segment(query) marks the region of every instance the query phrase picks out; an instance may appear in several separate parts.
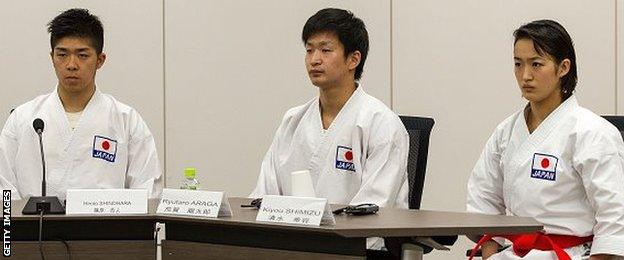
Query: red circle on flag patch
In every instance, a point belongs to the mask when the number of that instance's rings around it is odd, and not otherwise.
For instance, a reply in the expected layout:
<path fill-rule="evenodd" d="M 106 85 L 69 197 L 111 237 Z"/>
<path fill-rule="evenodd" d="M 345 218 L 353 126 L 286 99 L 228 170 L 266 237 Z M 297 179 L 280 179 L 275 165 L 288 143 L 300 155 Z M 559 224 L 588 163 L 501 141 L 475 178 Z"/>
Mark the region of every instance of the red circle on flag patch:
<path fill-rule="evenodd" d="M 110 147 L 110 143 L 107 141 L 103 141 L 102 143 L 102 147 L 104 150 L 108 150 Z"/>
<path fill-rule="evenodd" d="M 347 151 L 345 154 L 345 159 L 349 160 L 350 162 L 353 158 L 353 155 L 351 151 Z"/>
<path fill-rule="evenodd" d="M 550 164 L 549 160 L 547 158 L 543 158 L 541 162 L 542 169 L 543 168 L 548 168 Z"/>

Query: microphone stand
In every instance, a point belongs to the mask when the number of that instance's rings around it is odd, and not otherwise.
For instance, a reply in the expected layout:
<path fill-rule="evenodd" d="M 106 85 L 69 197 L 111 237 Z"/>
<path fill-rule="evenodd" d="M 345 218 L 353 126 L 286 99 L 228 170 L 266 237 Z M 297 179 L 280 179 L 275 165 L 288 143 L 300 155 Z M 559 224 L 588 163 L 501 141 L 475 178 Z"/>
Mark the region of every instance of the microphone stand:
<path fill-rule="evenodd" d="M 38 197 L 34 196 L 31 196 L 21 212 L 25 215 L 48 214 L 65 214 L 65 209 L 56 196 L 46 196 L 46 171 L 43 147 L 42 140 L 42 129 L 36 129 L 39 138 L 40 150 L 42 161 L 43 174 L 42 185 L 42 196 Z"/>

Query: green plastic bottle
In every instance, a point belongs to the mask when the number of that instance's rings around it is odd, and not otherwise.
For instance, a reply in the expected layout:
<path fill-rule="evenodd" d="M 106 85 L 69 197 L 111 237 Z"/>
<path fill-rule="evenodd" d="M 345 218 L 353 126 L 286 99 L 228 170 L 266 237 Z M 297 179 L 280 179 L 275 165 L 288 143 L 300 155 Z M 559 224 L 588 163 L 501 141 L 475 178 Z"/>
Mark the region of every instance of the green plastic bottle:
<path fill-rule="evenodd" d="M 185 168 L 184 171 L 184 175 L 185 177 L 180 188 L 183 189 L 195 190 L 199 189 L 199 183 L 196 178 L 196 169 L 194 168 Z"/>

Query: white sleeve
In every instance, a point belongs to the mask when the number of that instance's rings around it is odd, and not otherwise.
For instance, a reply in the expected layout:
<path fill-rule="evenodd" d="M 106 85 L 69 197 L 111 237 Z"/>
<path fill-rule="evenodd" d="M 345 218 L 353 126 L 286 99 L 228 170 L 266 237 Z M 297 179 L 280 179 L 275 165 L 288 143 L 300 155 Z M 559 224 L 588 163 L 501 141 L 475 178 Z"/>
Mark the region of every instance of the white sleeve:
<path fill-rule="evenodd" d="M 277 180 L 276 158 L 275 153 L 279 146 L 280 135 L 281 135 L 283 124 L 281 125 L 276 132 L 273 140 L 271 145 L 269 149 L 265 155 L 261 165 L 260 175 L 258 177 L 257 183 L 255 188 L 252 192 L 248 197 L 253 198 L 259 198 L 265 195 L 281 195 L 281 193 Z"/>
<path fill-rule="evenodd" d="M 480 157 L 477 162 L 468 181 L 467 190 L 467 211 L 470 212 L 497 215 L 505 215 L 505 209 L 503 195 L 503 174 L 500 167 L 501 153 L 499 150 L 497 136 L 498 131 L 494 131 L 496 132 L 490 137 L 485 146 Z"/>
<path fill-rule="evenodd" d="M 131 136 L 128 145 L 128 162 L 126 174 L 126 181 L 125 186 L 128 188 L 147 189 L 150 198 L 158 198 L 162 192 L 163 186 L 163 179 L 154 139 L 149 129 L 138 113 L 135 112 L 130 121 L 134 127 L 131 130 Z"/>
<path fill-rule="evenodd" d="M 370 133 L 380 141 L 372 141 L 368 149 L 366 157 L 362 167 L 362 183 L 360 188 L 353 198 L 350 203 L 352 205 L 364 203 L 374 203 L 382 207 L 389 207 L 408 208 L 407 164 L 409 145 L 409 137 L 403 125 L 399 122 L 394 131 L 388 136 L 374 136 L 380 133 Z M 385 130 L 391 124 L 386 124 L 386 126 L 380 127 L 376 127 L 376 131 Z"/>
<path fill-rule="evenodd" d="M 595 211 L 595 219 L 596 223 L 593 230 L 594 236 L 591 250 L 591 254 L 610 254 L 624 256 L 624 146 L 618 132 L 615 136 L 599 136 L 593 140 L 587 141 L 584 146 L 579 149 L 574 163 L 576 168 L 580 174 L 589 201 Z"/>
<path fill-rule="evenodd" d="M 468 182 L 467 189 L 467 211 L 469 212 L 496 215 L 506 215 L 503 195 L 503 173 L 500 167 L 501 153 L 498 142 L 498 128 L 488 140 L 473 170 Z M 494 238 L 494 241 L 501 245 L 506 241 L 502 238 Z M 477 237 L 469 236 L 475 242 L 479 241 Z"/>
<path fill-rule="evenodd" d="M 17 152 L 18 142 L 15 133 L 15 115 L 11 113 L 0 135 L 0 187 L 4 190 L 11 190 L 12 194 L 11 193 L 12 200 L 19 200 L 21 197 L 17 188 L 17 180 L 15 170 L 15 160 Z"/>

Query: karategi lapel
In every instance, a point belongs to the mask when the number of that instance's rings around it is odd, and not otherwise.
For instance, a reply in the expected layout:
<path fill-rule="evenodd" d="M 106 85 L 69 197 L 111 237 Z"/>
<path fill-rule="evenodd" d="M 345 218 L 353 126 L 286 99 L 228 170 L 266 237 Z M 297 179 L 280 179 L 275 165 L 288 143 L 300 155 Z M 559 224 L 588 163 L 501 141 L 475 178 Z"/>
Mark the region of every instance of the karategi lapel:
<path fill-rule="evenodd" d="M 518 172 L 527 169 L 522 166 L 528 161 L 533 159 L 533 155 L 536 151 L 549 137 L 557 129 L 561 122 L 565 120 L 569 115 L 571 110 L 578 106 L 575 96 L 572 96 L 561 104 L 535 129 L 533 133 L 528 134 L 528 128 L 526 120 L 522 112 L 514 127 L 514 131 L 519 131 L 521 138 L 524 138 L 524 141 L 518 140 L 520 144 L 513 154 L 509 166 L 509 173 L 516 174 L 526 174 L 523 172 Z"/>
<path fill-rule="evenodd" d="M 68 170 L 68 163 L 72 160 L 68 155 L 70 145 L 72 138 L 72 134 L 66 114 L 58 93 L 58 87 L 47 97 L 45 108 L 41 113 L 49 114 L 49 118 L 46 121 L 46 130 L 44 130 L 44 149 L 50 152 L 53 148 L 58 153 L 56 162 L 48 161 L 47 164 L 47 175 L 46 175 L 48 190 L 53 192 L 58 190 L 61 180 Z M 56 143 L 59 146 L 52 145 Z M 50 158 L 49 156 L 45 158 Z"/>
<path fill-rule="evenodd" d="M 317 174 L 322 174 L 323 167 L 327 162 L 327 156 L 331 156 L 331 150 L 336 148 L 335 141 L 338 136 L 339 132 L 347 120 L 353 120 L 354 109 L 357 105 L 363 93 L 362 87 L 358 87 L 351 96 L 339 112 L 334 120 L 325 132 L 322 128 L 322 121 L 320 121 L 320 127 L 319 131 L 323 131 L 321 138 L 319 144 L 316 148 L 316 150 L 310 161 L 310 171 L 312 176 L 312 180 L 315 186 L 320 176 Z M 319 120 L 321 120 L 320 105 L 318 98 L 317 103 L 315 107 Z"/>
<path fill-rule="evenodd" d="M 49 185 L 55 189 L 58 189 L 65 183 L 68 176 L 74 166 L 75 159 L 82 157 L 84 158 L 84 154 L 80 154 L 80 146 L 76 142 L 84 141 L 79 138 L 88 134 L 89 128 L 86 124 L 93 121 L 91 118 L 94 113 L 93 111 L 97 106 L 101 93 L 96 89 L 93 95 L 85 107 L 79 120 L 76 125 L 74 130 L 71 129 L 63 106 L 57 93 L 53 93 L 55 103 L 54 116 L 58 123 L 59 131 L 62 135 L 58 137 L 63 139 L 65 142 L 62 150 L 59 155 L 59 165 L 64 166 L 60 171 L 49 175 L 48 180 Z"/>

